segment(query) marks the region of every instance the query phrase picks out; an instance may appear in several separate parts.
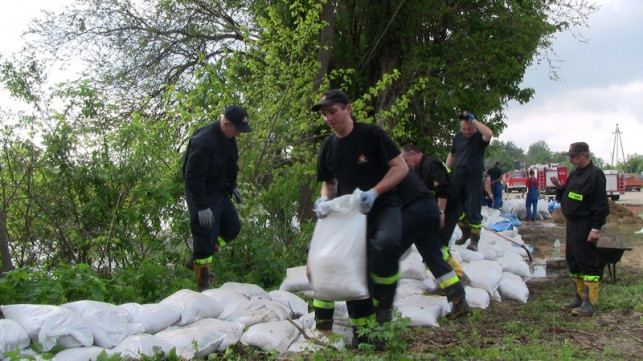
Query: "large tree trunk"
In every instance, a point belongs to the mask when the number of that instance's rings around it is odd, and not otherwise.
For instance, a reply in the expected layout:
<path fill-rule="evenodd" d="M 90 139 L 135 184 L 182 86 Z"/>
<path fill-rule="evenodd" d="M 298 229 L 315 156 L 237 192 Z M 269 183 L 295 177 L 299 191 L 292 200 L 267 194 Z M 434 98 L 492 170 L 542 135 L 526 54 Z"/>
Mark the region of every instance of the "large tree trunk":
<path fill-rule="evenodd" d="M 8 244 L 8 235 L 6 225 L 6 218 L 4 212 L 0 212 L 0 262 L 1 260 L 0 269 L 0 277 L 2 277 L 5 272 L 12 270 L 15 268 L 12 262 Z"/>
<path fill-rule="evenodd" d="M 320 47 L 318 55 L 318 60 L 320 63 L 319 71 L 314 83 L 314 91 L 318 91 L 328 71 L 328 68 L 332 53 L 334 26 L 334 22 L 335 0 L 329 0 L 324 6 L 322 13 L 322 21 L 326 22 L 327 26 L 322 30 L 320 40 Z M 313 218 L 314 214 L 312 210 L 313 205 L 311 200 L 314 192 L 314 178 L 312 179 L 304 180 L 300 189 L 299 203 L 299 208 L 298 213 L 302 219 L 308 219 Z M 307 139 L 315 139 L 312 136 Z"/>

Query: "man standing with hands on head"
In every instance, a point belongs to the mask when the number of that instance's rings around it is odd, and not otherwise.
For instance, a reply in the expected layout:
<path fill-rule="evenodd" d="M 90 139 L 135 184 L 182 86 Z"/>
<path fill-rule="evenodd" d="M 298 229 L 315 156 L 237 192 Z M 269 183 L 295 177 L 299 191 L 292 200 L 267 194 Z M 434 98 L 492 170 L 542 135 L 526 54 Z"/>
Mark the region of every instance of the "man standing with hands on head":
<path fill-rule="evenodd" d="M 375 319 L 380 323 L 387 322 L 393 303 L 397 282 L 400 276 L 397 255 L 401 246 L 401 202 L 394 187 L 408 174 L 408 168 L 397 146 L 381 128 L 375 125 L 356 122 L 351 117 L 352 108 L 347 94 L 341 90 L 334 89 L 324 93 L 319 101 L 312 107 L 312 111 L 320 111 L 326 123 L 334 132 L 322 143 L 318 159 L 317 180 L 322 182 L 320 198 L 316 200 L 314 209 L 317 217 L 325 217 L 321 205 L 334 197 L 352 193 L 357 188 L 363 190 L 360 203 L 360 211 L 367 215 L 367 261 L 372 293 L 368 299 L 347 301 L 347 307 L 351 323 L 354 329 L 356 344 L 370 341 L 358 336 L 358 329 L 366 325 L 369 320 Z"/>
<path fill-rule="evenodd" d="M 566 230 L 566 243 L 565 256 L 570 274 L 575 285 L 575 300 L 562 306 L 562 310 L 571 311 L 571 315 L 580 315 L 591 316 L 595 313 L 601 272 L 597 247 L 597 242 L 600 238 L 601 228 L 605 223 L 610 211 L 606 191 L 606 179 L 604 173 L 592 163 L 589 157 L 589 145 L 584 142 L 578 142 L 570 145 L 568 156 L 575 169 L 570 173 L 566 183 L 562 185 L 555 176 L 550 178 L 556 189 L 556 199 L 561 202 L 561 210 L 567 219 Z"/>
<path fill-rule="evenodd" d="M 182 169 L 186 192 L 186 199 L 190 220 L 190 228 L 193 238 L 193 253 L 191 258 L 197 281 L 198 289 L 202 291 L 210 288 L 210 268 L 215 250 L 219 246 L 236 238 L 241 228 L 241 222 L 230 197 L 234 196 L 238 204 L 242 201 L 237 187 L 238 157 L 236 137 L 243 133 L 251 131 L 248 121 L 248 115 L 244 109 L 235 105 L 227 106 L 219 120 L 199 128 L 189 140 Z"/>
<path fill-rule="evenodd" d="M 449 169 L 454 169 L 455 175 L 454 179 L 460 203 L 464 213 L 458 224 L 463 234 L 455 243 L 460 245 L 465 243 L 467 239 L 471 237 L 471 241 L 467 248 L 474 251 L 478 251 L 478 243 L 482 226 L 481 221 L 482 194 L 481 190 L 483 186 L 484 161 L 485 151 L 493 135 L 492 129 L 475 119 L 475 114 L 465 111 L 459 115 L 461 131 L 455 134 L 451 150 L 447 157 L 446 164 Z"/>

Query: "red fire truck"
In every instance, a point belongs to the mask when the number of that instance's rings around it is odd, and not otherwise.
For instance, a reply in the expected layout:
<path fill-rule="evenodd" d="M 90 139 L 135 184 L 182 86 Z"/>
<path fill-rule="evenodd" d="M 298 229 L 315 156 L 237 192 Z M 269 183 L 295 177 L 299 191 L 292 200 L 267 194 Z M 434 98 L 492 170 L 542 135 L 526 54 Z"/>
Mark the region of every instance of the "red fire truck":
<path fill-rule="evenodd" d="M 513 170 L 515 171 L 508 172 L 503 175 L 502 179 L 504 191 L 505 193 L 509 193 L 515 190 L 517 192 L 522 192 L 526 190 L 526 182 L 527 178 L 524 172 L 517 170 Z"/>
<path fill-rule="evenodd" d="M 566 183 L 568 174 L 567 167 L 563 166 L 558 163 L 549 163 L 545 165 L 539 164 L 533 165 L 529 170 L 533 169 L 538 180 L 539 191 L 544 194 L 546 199 L 551 199 L 555 197 L 556 191 L 554 184 L 551 181 L 551 177 L 556 177 L 561 185 L 562 184 Z"/>
<path fill-rule="evenodd" d="M 627 192 L 628 191 L 640 191 L 643 186 L 643 175 L 639 174 L 635 174 L 627 173 L 623 175 L 624 182 L 624 186 Z"/>

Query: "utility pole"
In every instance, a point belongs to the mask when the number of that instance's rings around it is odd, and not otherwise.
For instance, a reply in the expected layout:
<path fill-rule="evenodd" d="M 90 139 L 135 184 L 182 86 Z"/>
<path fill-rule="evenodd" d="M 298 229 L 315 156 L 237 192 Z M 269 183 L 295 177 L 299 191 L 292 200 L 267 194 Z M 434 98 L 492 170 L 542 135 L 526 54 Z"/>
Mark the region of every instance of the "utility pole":
<path fill-rule="evenodd" d="M 621 136 L 621 132 L 619 128 L 617 122 L 615 132 L 612 133 L 615 134 L 614 139 L 612 155 L 612 160 L 611 162 L 614 167 L 618 168 L 619 159 L 619 155 L 618 151 L 620 146 L 620 153 L 622 157 L 622 162 L 626 161 L 624 154 L 622 141 Z"/>

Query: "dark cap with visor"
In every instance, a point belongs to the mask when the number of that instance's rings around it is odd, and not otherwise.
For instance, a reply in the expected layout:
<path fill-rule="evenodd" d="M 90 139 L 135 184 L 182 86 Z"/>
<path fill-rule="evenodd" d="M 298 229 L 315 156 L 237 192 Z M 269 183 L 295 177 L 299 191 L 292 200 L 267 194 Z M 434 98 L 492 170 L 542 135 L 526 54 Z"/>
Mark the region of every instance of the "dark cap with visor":
<path fill-rule="evenodd" d="M 345 105 L 350 103 L 348 96 L 344 91 L 337 89 L 332 89 L 322 94 L 321 98 L 311 109 L 312 111 L 316 111 L 320 110 L 322 106 L 332 105 L 335 104 L 340 103 Z"/>

